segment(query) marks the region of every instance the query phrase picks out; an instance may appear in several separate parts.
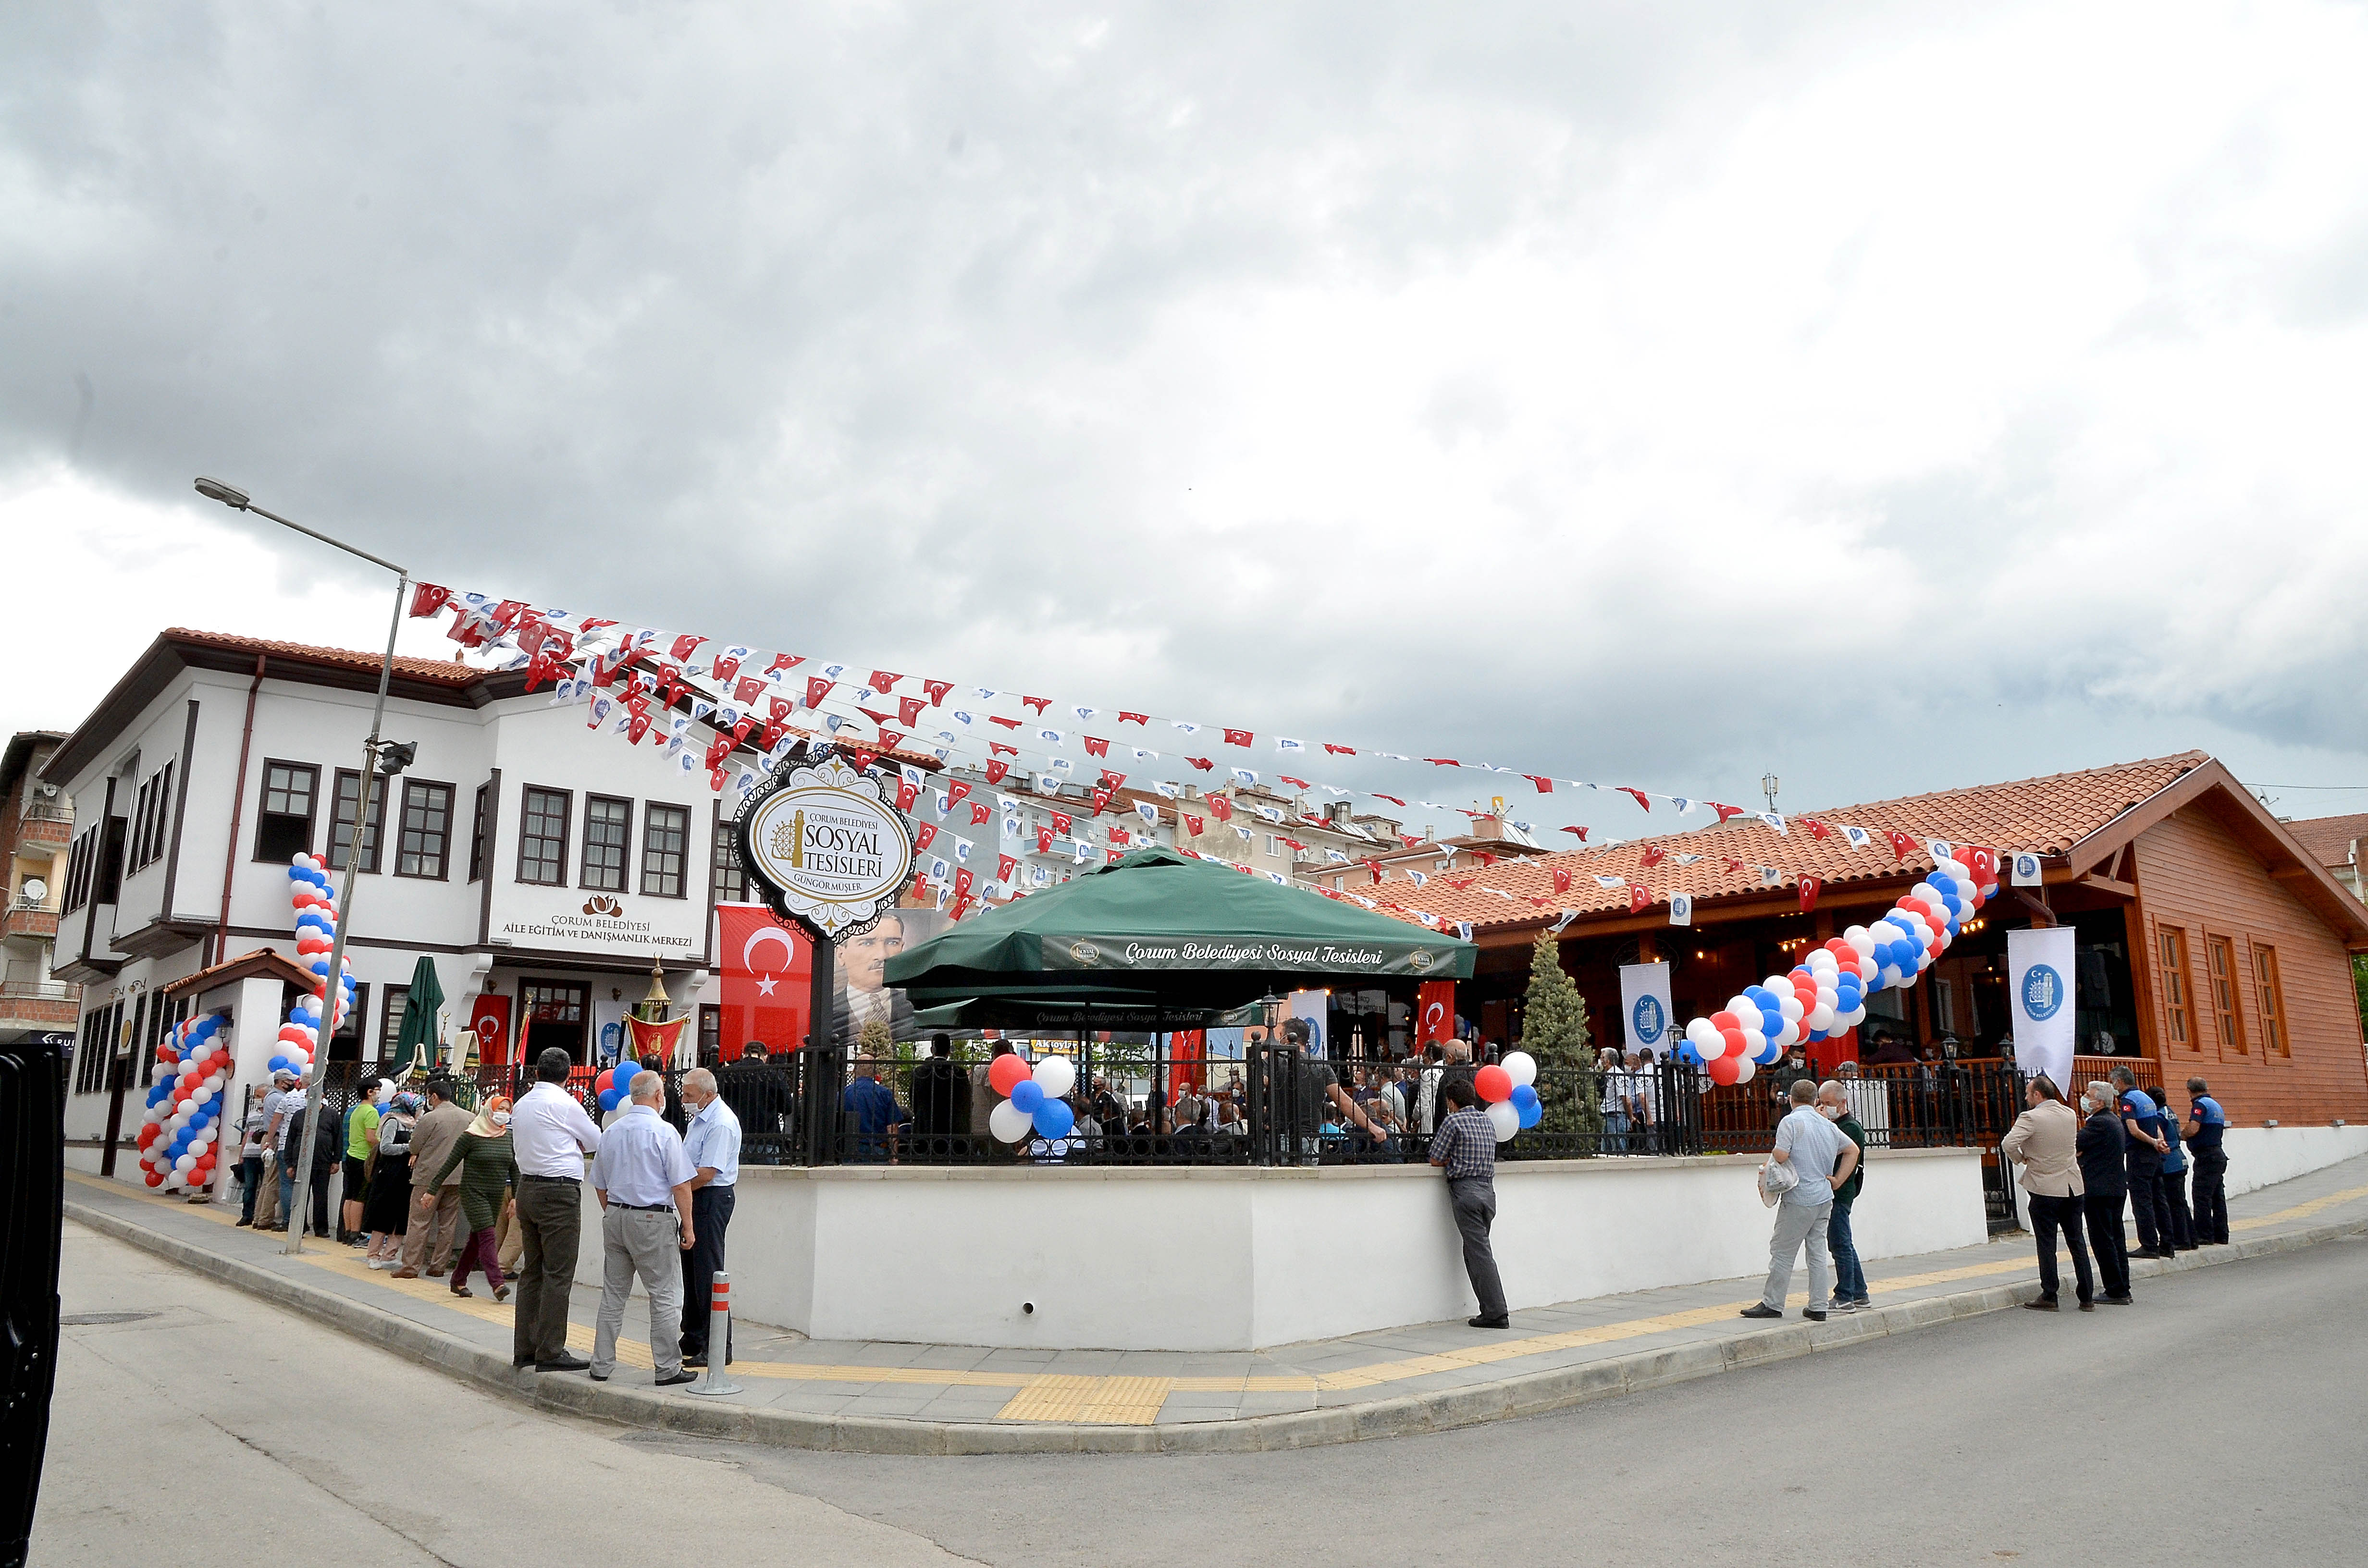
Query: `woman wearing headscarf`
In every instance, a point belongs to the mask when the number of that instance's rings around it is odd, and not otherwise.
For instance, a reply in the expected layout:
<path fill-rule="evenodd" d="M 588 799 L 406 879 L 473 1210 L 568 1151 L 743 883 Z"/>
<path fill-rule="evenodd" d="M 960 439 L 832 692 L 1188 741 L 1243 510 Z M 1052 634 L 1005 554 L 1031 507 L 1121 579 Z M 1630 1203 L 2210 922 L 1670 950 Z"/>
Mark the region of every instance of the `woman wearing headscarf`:
<path fill-rule="evenodd" d="M 465 1283 L 472 1267 L 481 1269 L 497 1301 L 507 1300 L 510 1291 L 498 1265 L 494 1230 L 495 1220 L 516 1182 L 517 1173 L 510 1131 L 510 1100 L 503 1096 L 489 1096 L 428 1187 L 439 1187 L 456 1166 L 460 1167 L 462 1219 L 469 1233 L 451 1274 L 450 1290 L 455 1296 L 472 1296 Z"/>
<path fill-rule="evenodd" d="M 411 1134 L 423 1106 L 419 1096 L 406 1092 L 393 1096 L 381 1119 L 376 1137 L 378 1151 L 364 1202 L 363 1226 L 368 1233 L 367 1264 L 372 1270 L 401 1267 L 400 1242 L 408 1223 L 411 1163 Z"/>

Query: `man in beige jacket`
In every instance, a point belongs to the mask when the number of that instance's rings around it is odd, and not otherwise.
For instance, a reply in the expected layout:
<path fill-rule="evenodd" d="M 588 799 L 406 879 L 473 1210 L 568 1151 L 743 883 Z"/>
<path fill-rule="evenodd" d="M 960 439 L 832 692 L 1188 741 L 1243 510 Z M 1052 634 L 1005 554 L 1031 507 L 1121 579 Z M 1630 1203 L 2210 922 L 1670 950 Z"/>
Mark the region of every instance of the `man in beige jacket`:
<path fill-rule="evenodd" d="M 443 1165 L 473 1118 L 453 1102 L 453 1085 L 449 1078 L 431 1077 L 426 1085 L 430 1107 L 416 1121 L 412 1135 L 413 1186 L 402 1253 L 403 1265 L 391 1278 L 440 1278 L 450 1270 L 461 1242 L 461 1167 L 456 1164 L 445 1184 L 432 1188 L 427 1185 Z"/>
<path fill-rule="evenodd" d="M 2094 1279 L 2084 1236 L 2082 1199 L 2084 1186 L 2077 1156 L 2077 1141 L 2080 1121 L 2052 1080 L 2043 1074 L 2032 1077 L 2026 1092 L 2029 1107 L 2000 1142 L 2002 1155 L 2021 1166 L 2020 1182 L 2024 1188 L 2037 1250 L 2042 1293 L 2025 1308 L 2039 1311 L 2059 1311 L 2056 1232 L 2061 1228 L 2075 1267 L 2079 1308 L 2087 1312 L 2094 1309 Z"/>

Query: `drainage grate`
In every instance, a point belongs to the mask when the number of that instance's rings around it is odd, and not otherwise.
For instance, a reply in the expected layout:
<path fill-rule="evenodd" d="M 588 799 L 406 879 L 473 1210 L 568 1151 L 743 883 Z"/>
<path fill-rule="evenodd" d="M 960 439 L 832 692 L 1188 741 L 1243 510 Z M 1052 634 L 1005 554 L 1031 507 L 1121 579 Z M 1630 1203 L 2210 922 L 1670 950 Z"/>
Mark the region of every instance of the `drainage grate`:
<path fill-rule="evenodd" d="M 62 1326 L 84 1326 L 114 1324 L 148 1319 L 159 1315 L 156 1312 L 135 1311 L 131 1312 L 108 1312 L 63 1314 L 59 1320 Z"/>

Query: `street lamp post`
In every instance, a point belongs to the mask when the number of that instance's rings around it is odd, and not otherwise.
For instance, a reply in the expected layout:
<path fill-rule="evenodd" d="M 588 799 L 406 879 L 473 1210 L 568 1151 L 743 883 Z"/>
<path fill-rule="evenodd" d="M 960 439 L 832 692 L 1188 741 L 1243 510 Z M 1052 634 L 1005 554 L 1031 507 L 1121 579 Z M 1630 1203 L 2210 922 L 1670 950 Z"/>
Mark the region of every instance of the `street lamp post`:
<path fill-rule="evenodd" d="M 302 1251 L 317 1140 L 331 1036 L 334 1032 L 352 901 L 379 774 L 382 723 L 396 642 L 408 586 L 407 570 L 254 505 L 245 493 L 217 480 L 199 476 L 194 483 L 198 494 L 243 512 L 249 512 L 397 574 L 398 583 L 388 640 L 381 666 L 370 733 L 366 742 L 357 814 L 327 970 L 320 992 L 320 1028 L 306 1085 L 305 1123 L 294 1181 L 294 1206 L 287 1215 L 285 1253 L 294 1255 Z M 332 846 L 335 831 L 333 805 Z"/>

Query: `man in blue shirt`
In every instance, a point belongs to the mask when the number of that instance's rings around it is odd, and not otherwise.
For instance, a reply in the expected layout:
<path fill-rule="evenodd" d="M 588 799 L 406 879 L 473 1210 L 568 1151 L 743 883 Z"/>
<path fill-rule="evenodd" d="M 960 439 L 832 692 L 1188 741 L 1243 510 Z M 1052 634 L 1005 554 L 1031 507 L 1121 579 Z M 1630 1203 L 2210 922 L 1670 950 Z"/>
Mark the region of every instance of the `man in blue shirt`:
<path fill-rule="evenodd" d="M 685 1310 L 680 1336 L 686 1367 L 706 1366 L 713 1276 L 725 1267 L 725 1238 L 734 1206 L 742 1130 L 734 1111 L 721 1098 L 714 1075 L 704 1068 L 684 1074 L 679 1093 L 689 1118 L 683 1148 L 696 1173 L 690 1182 L 696 1244 L 681 1254 L 685 1288 Z M 726 1366 L 732 1360 L 727 1320 Z"/>
<path fill-rule="evenodd" d="M 2192 1163 L 2194 1239 L 2201 1244 L 2228 1244 L 2229 1230 L 2224 1183 L 2226 1160 L 2222 1142 L 2227 1120 L 2220 1105 L 2209 1096 L 2206 1081 L 2197 1076 L 2187 1081 L 2193 1108 L 2182 1129 Z"/>
<path fill-rule="evenodd" d="M 2169 1210 L 2163 1188 L 2162 1156 L 2169 1147 L 2161 1133 L 2163 1119 L 2153 1099 L 2136 1087 L 2134 1071 L 2124 1066 L 2114 1068 L 2112 1078 L 2118 1096 L 2118 1109 L 2127 1135 L 2126 1167 L 2130 1202 L 2141 1244 L 2130 1256 L 2146 1258 L 2166 1258 L 2173 1256 L 2169 1233 Z"/>
<path fill-rule="evenodd" d="M 897 1102 L 893 1092 L 867 1072 L 848 1084 L 842 1099 L 842 1109 L 854 1117 L 858 1137 L 855 1156 L 858 1163 L 888 1163 L 894 1156 L 897 1129 L 909 1120 L 909 1115 Z"/>

